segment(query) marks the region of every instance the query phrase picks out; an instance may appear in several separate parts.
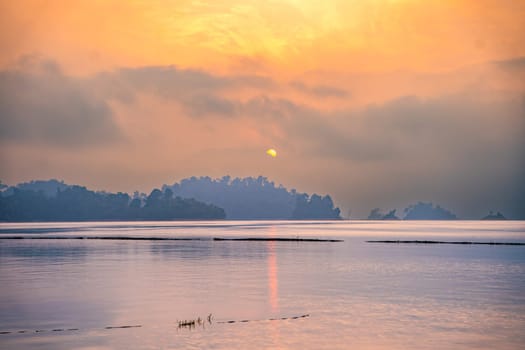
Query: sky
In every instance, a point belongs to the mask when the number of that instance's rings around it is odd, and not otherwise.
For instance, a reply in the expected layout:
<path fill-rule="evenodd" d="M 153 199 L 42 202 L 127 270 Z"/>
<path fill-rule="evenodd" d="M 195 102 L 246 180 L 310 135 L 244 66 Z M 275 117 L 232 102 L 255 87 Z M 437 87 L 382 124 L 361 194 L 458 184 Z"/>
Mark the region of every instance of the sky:
<path fill-rule="evenodd" d="M 84 0 L 68 1 L 21 0 L 0 2 L 0 180 L 11 185 L 24 181 L 55 178 L 97 190 L 141 192 L 191 176 L 266 176 L 274 182 L 302 192 L 330 194 L 345 216 L 365 217 L 372 208 L 403 208 L 419 200 L 436 202 L 464 218 L 478 218 L 493 210 L 513 218 L 525 218 L 525 1 L 495 0 L 290 0 L 138 1 Z M 277 158 L 266 155 L 267 148 L 276 148 Z"/>

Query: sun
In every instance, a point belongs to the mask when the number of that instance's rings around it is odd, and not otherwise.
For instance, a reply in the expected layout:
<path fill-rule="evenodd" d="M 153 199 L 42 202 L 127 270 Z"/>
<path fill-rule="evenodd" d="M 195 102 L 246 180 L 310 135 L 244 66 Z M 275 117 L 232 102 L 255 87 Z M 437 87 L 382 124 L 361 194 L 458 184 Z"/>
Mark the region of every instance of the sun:
<path fill-rule="evenodd" d="M 267 150 L 266 153 L 268 155 L 274 158 L 277 156 L 277 151 L 275 149 L 271 148 Z"/>

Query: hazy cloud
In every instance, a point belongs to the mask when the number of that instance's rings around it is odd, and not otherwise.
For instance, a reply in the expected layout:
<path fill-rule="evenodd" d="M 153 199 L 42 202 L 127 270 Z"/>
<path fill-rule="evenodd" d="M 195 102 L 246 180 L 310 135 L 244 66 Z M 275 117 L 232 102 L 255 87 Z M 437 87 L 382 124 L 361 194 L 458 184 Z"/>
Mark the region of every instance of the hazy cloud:
<path fill-rule="evenodd" d="M 71 146 L 92 145 L 111 142 L 120 137 L 120 133 L 112 118 L 112 111 L 105 100 L 96 96 L 91 87 L 85 85 L 83 81 L 66 76 L 62 73 L 58 64 L 52 61 L 40 61 L 37 66 L 32 65 L 30 70 L 27 70 L 30 58 L 26 57 L 21 62 L 21 67 L 0 71 L 0 139 L 17 142 L 53 144 L 59 146 Z"/>
<path fill-rule="evenodd" d="M 509 218 L 525 217 L 525 96 L 517 94 L 497 93 L 471 87 L 466 91 L 430 97 L 406 96 L 381 103 L 350 109 L 319 109 L 276 93 L 280 85 L 267 78 L 255 76 L 217 76 L 201 71 L 180 69 L 172 66 L 117 69 L 88 77 L 71 77 L 62 72 L 54 61 L 38 61 L 37 65 L 25 62 L 20 67 L 0 72 L 0 140 L 29 144 L 40 142 L 58 146 L 92 145 L 112 141 L 121 135 L 114 121 L 110 102 L 117 100 L 131 110 L 138 94 L 148 94 L 180 106 L 184 118 L 173 120 L 172 128 L 186 135 L 177 134 L 179 138 L 195 138 L 201 148 L 236 148 L 237 144 L 229 142 L 228 137 L 244 137 L 231 132 L 242 133 L 256 125 L 254 135 L 286 149 L 289 154 L 285 168 L 295 177 L 310 165 L 326 183 L 326 191 L 333 194 L 337 201 L 357 201 L 362 208 L 383 207 L 395 208 L 419 200 L 428 200 L 442 203 L 462 217 L 473 218 L 486 214 L 487 209 L 502 211 Z M 296 81 L 292 86 L 309 94 L 343 97 L 343 92 L 312 86 Z M 245 154 L 231 151 L 229 162 L 250 172 Z M 210 158 L 203 157 L 191 160 L 199 163 L 200 169 L 210 169 Z M 167 146 L 178 141 L 170 133 L 170 140 L 162 140 Z M 153 154 L 164 150 L 137 143 L 138 147 L 151 147 Z M 298 187 L 309 179 L 295 178 Z M 347 177 L 363 183 L 348 183 Z M 218 162 L 216 169 L 228 169 Z M 148 128 L 147 120 L 138 125 Z M 251 93 L 236 95 L 237 90 Z M 160 115 L 156 121 L 166 121 Z M 324 168 L 329 161 L 332 167 Z M 201 129 L 191 129 L 198 124 Z M 183 146 L 191 148 L 191 142 Z"/>
<path fill-rule="evenodd" d="M 286 136 L 281 142 L 285 145 L 298 150 L 296 156 L 309 159 L 312 163 L 332 159 L 338 164 L 347 164 L 338 169 L 344 172 L 357 168 L 365 169 L 373 168 L 375 172 L 368 175 L 370 183 L 365 187 L 348 190 L 358 198 L 372 197 L 390 201 L 388 206 L 405 205 L 411 200 L 438 200 L 449 205 L 463 217 L 476 218 L 485 212 L 489 203 L 513 218 L 525 218 L 525 186 L 523 182 L 525 175 L 525 98 L 513 96 L 501 99 L 491 99 L 472 92 L 423 99 L 415 96 L 407 96 L 379 105 L 373 105 L 359 111 L 323 112 L 285 99 L 255 98 L 242 105 L 241 113 L 256 118 L 270 120 L 280 126 Z M 351 185 L 343 183 L 333 184 L 332 192 L 346 191 Z"/>
<path fill-rule="evenodd" d="M 342 98 L 350 96 L 345 90 L 335 87 L 323 85 L 319 85 L 309 86 L 302 82 L 298 81 L 294 81 L 290 83 L 291 87 L 298 91 L 308 95 L 314 96 L 320 98 L 326 98 L 330 97 L 335 98 Z"/>
<path fill-rule="evenodd" d="M 525 57 L 515 57 L 515 58 L 504 60 L 493 61 L 492 63 L 502 68 L 509 69 L 516 69 L 520 70 L 525 69 Z"/>
<path fill-rule="evenodd" d="M 148 94 L 177 103 L 184 109 L 189 117 L 202 117 L 206 116 L 233 117 L 238 115 L 237 106 L 239 102 L 225 98 L 221 95 L 228 91 L 238 89 L 242 90 L 247 89 L 262 90 L 274 87 L 275 83 L 271 79 L 261 76 L 240 75 L 236 76 L 218 76 L 201 71 L 188 69 L 180 69 L 174 66 L 148 66 L 150 67 L 123 68 L 113 71 L 100 73 L 89 80 L 89 84 L 95 87 L 106 99 L 115 99 L 124 103 L 133 103 L 138 94 Z"/>
<path fill-rule="evenodd" d="M 200 95 L 196 95 L 181 101 L 185 109 L 191 117 L 199 117 L 212 114 L 217 116 L 232 117 L 236 115 L 236 104 L 232 101 L 209 94 L 202 94 Z"/>
<path fill-rule="evenodd" d="M 407 96 L 390 101 L 380 105 L 372 105 L 357 111 L 346 110 L 331 112 L 326 112 L 295 103 L 291 100 L 260 97 L 252 99 L 242 105 L 241 113 L 258 118 L 270 118 L 281 125 L 290 136 L 308 148 L 307 153 L 314 151 L 320 155 L 355 161 L 380 161 L 393 158 L 417 160 L 418 157 L 428 157 L 443 154 L 450 158 L 457 157 L 463 153 L 477 154 L 486 148 L 508 152 L 513 154 L 525 152 L 520 146 L 525 146 L 525 101 L 525 97 L 511 97 L 501 100 L 487 101 L 482 97 L 478 97 L 474 94 L 458 94 L 425 99 L 414 96 Z"/>
<path fill-rule="evenodd" d="M 205 93 L 210 93 L 222 91 L 233 88 L 250 88 L 259 89 L 268 88 L 274 86 L 274 82 L 270 79 L 262 76 L 248 76 L 244 75 L 234 76 L 217 76 L 203 71 L 188 69 L 180 69 L 175 66 L 146 66 L 148 67 L 127 68 L 123 68 L 108 72 L 104 72 L 99 74 L 93 78 L 93 83 L 106 89 L 106 92 L 114 97 L 124 96 L 128 97 L 137 92 L 145 92 L 166 98 L 179 98 L 191 95 L 201 95 Z"/>

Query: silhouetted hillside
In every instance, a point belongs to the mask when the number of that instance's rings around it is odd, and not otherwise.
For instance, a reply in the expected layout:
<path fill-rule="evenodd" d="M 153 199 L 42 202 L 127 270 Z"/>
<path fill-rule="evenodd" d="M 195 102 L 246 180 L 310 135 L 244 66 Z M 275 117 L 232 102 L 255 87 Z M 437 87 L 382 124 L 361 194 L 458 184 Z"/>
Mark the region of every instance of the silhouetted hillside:
<path fill-rule="evenodd" d="M 404 220 L 453 220 L 457 219 L 456 215 L 438 205 L 434 207 L 432 203 L 427 203 L 419 202 L 415 204 L 408 207 L 404 210 L 405 214 Z"/>
<path fill-rule="evenodd" d="M 396 209 L 394 209 L 385 214 L 381 212 L 379 208 L 374 208 L 370 213 L 367 219 L 370 220 L 399 220 L 399 218 L 395 215 L 396 213 Z"/>
<path fill-rule="evenodd" d="M 157 189 L 153 190 L 150 195 L 145 198 L 132 198 L 126 193 L 116 193 L 94 192 L 80 186 L 59 186 L 53 196 L 50 187 L 54 185 L 56 180 L 51 180 L 47 185 L 42 181 L 35 181 L 28 184 L 37 184 L 38 191 L 28 189 L 25 184 L 5 190 L 0 197 L 0 221 L 75 221 L 98 220 L 162 220 L 185 219 L 223 219 L 225 215 L 224 210 L 216 206 L 199 202 L 193 199 L 185 199 L 178 197 L 174 197 L 172 192 L 168 190 L 163 192 Z"/>
<path fill-rule="evenodd" d="M 506 220 L 506 218 L 502 213 L 498 212 L 495 214 L 491 211 L 490 210 L 489 214 L 482 218 L 482 220 Z"/>
<path fill-rule="evenodd" d="M 192 177 L 170 186 L 166 185 L 162 188 L 169 188 L 178 196 L 185 198 L 192 198 L 224 208 L 227 219 L 340 219 L 340 210 L 334 207 L 332 199 L 327 195 L 323 197 L 315 194 L 311 196 L 303 193 L 298 193 L 293 189 L 289 191 L 281 185 L 277 186 L 264 177 L 231 178 L 227 175 L 219 179 L 213 179 L 209 177 Z"/>
<path fill-rule="evenodd" d="M 9 187 L 2 184 L 0 195 L 0 221 L 49 221 L 104 220 L 161 220 L 184 219 L 274 219 L 340 219 L 339 212 L 329 195 L 322 197 L 315 194 L 311 196 L 278 186 L 263 177 L 254 178 L 232 179 L 227 176 L 220 179 L 205 177 L 185 179 L 171 186 L 164 185 L 162 191 L 156 188 L 148 195 L 135 193 L 132 197 L 125 193 L 111 193 L 91 191 L 81 186 L 69 185 L 57 180 L 33 181 Z"/>
<path fill-rule="evenodd" d="M 64 190 L 70 186 L 64 183 L 64 181 L 59 181 L 55 179 L 49 180 L 36 180 L 24 183 L 20 183 L 14 187 L 9 187 L 2 193 L 4 196 L 8 195 L 13 194 L 14 190 L 17 189 L 27 191 L 42 192 L 47 197 L 56 197 L 58 190 Z"/>

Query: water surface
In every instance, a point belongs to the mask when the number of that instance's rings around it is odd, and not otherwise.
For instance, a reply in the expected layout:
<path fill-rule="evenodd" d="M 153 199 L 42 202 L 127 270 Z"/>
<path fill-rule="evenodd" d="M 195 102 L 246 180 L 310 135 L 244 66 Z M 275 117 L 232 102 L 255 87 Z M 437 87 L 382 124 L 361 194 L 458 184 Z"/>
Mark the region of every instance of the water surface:
<path fill-rule="evenodd" d="M 43 349 L 155 349 L 159 348 L 270 349 L 523 349 L 525 341 L 525 246 L 508 246 L 423 245 L 366 243 L 370 239 L 413 239 L 491 242 L 525 242 L 525 222 L 488 222 L 466 221 L 440 222 L 385 222 L 355 221 L 333 222 L 216 221 L 212 222 L 129 222 L 0 224 L 0 332 L 12 332 L 0 335 L 0 348 Z M 229 238 L 252 237 L 342 238 L 343 242 L 294 242 L 212 241 L 213 237 Z M 200 239 L 183 241 L 52 239 L 1 239 L 14 236 L 35 237 L 163 237 Z M 179 328 L 177 321 L 202 317 L 205 322 L 193 328 Z M 106 328 L 132 325 L 138 328 Z M 212 322 L 205 320 L 212 313 Z"/>

